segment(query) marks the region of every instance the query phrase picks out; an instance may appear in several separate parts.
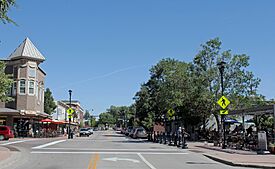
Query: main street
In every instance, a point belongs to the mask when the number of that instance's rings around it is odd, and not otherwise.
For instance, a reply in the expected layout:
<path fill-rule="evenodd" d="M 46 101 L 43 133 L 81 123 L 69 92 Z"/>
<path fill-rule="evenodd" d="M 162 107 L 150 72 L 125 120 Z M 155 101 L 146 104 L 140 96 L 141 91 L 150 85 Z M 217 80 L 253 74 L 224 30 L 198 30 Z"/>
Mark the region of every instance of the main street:
<path fill-rule="evenodd" d="M 190 149 L 181 149 L 160 144 L 146 142 L 145 140 L 137 140 L 126 137 L 113 131 L 96 131 L 91 137 L 79 137 L 68 140 L 64 138 L 52 139 L 27 139 L 18 141 L 0 142 L 0 145 L 9 148 L 13 153 L 12 157 L 0 165 L 0 168 L 7 169 L 130 169 L 177 169 L 181 168 L 190 169 L 204 169 L 237 168 L 218 163 L 203 156 L 200 152 L 193 151 Z"/>

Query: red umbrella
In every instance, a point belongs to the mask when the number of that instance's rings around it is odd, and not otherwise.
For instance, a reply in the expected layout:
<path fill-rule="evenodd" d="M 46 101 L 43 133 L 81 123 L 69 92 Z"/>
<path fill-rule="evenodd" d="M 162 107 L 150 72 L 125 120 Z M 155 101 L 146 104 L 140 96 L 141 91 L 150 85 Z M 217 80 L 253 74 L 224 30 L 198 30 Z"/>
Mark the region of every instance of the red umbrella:
<path fill-rule="evenodd" d="M 41 122 L 45 122 L 52 123 L 54 121 L 50 119 L 44 119 L 42 120 L 41 121 Z"/>
<path fill-rule="evenodd" d="M 65 124 L 65 122 L 63 121 L 53 120 L 53 124 Z"/>

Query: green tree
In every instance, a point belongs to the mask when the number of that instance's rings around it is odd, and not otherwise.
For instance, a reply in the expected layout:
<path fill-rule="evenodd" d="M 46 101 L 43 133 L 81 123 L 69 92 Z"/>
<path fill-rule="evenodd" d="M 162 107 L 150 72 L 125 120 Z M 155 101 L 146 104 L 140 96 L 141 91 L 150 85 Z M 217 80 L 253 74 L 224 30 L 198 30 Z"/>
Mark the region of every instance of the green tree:
<path fill-rule="evenodd" d="M 221 80 L 217 64 L 222 60 L 227 63 L 224 72 L 224 93 L 231 101 L 230 109 L 236 109 L 249 107 L 256 104 L 263 103 L 264 97 L 256 92 L 260 83 L 260 79 L 254 76 L 252 72 L 248 70 L 249 58 L 246 54 L 232 54 L 231 50 L 221 51 L 221 41 L 217 38 L 208 40 L 205 44 L 201 45 L 201 49 L 195 57 L 192 63 L 187 63 L 173 59 L 163 59 L 160 61 L 150 69 L 150 78 L 146 83 L 142 84 L 140 89 L 134 97 L 136 110 L 136 115 L 138 123 L 143 125 L 150 126 L 152 121 L 163 121 L 167 116 L 167 110 L 173 108 L 177 112 L 173 115 L 181 119 L 185 125 L 200 125 L 210 113 L 215 113 L 218 115 L 217 111 L 219 108 L 216 103 L 216 102 L 221 95 Z M 169 117 L 168 120 L 173 118 Z"/>
<path fill-rule="evenodd" d="M 44 112 L 50 115 L 56 108 L 57 107 L 54 101 L 54 99 L 52 95 L 52 93 L 49 88 L 47 88 L 44 95 Z"/>
<path fill-rule="evenodd" d="M 247 68 L 249 65 L 249 57 L 245 54 L 232 54 L 231 50 L 221 51 L 221 46 L 222 42 L 217 38 L 208 41 L 202 45 L 202 50 L 195 56 L 194 61 L 194 70 L 202 83 L 200 83 L 201 87 L 208 89 L 208 95 L 213 101 L 213 106 L 208 109 L 208 111 L 212 111 L 217 108 L 215 102 L 221 95 L 220 80 L 220 76 L 217 64 L 221 61 L 225 61 L 226 63 L 224 74 L 224 94 L 231 100 L 232 104 L 230 105 L 231 109 L 247 108 L 254 104 L 264 100 L 263 96 L 257 93 L 257 90 L 260 83 L 260 79 L 255 77 L 252 72 L 247 70 Z"/>
<path fill-rule="evenodd" d="M 91 116 L 88 110 L 86 110 L 84 115 L 84 119 L 87 120 L 89 120 Z"/>
<path fill-rule="evenodd" d="M 96 118 L 92 116 L 91 115 L 90 122 L 91 127 L 96 127 L 97 125 Z"/>
<path fill-rule="evenodd" d="M 15 0 L 0 0 L 0 19 L 4 24 L 8 23 L 12 23 L 15 24 L 15 22 L 11 19 L 8 17 L 8 12 L 11 8 L 12 7 L 16 5 L 15 2 Z"/>
<path fill-rule="evenodd" d="M 3 102 L 7 102 L 12 100 L 12 98 L 7 95 L 8 92 L 11 88 L 13 81 L 10 77 L 10 75 L 5 74 L 5 68 L 6 66 L 4 62 L 2 61 L 0 61 L 0 101 Z"/>
<path fill-rule="evenodd" d="M 99 123 L 104 125 L 108 124 L 110 127 L 110 125 L 114 125 L 116 121 L 114 117 L 114 115 L 113 117 L 110 113 L 104 112 L 105 113 L 101 113 L 99 116 Z"/>

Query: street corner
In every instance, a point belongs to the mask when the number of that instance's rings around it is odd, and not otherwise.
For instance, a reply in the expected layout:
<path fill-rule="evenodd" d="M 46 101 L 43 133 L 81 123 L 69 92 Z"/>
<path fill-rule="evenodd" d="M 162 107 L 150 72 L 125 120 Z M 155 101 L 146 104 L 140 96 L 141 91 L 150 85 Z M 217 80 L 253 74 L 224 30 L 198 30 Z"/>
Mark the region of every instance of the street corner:
<path fill-rule="evenodd" d="M 10 157 L 11 157 L 11 153 L 10 149 L 5 146 L 0 146 L 0 164 Z"/>
<path fill-rule="evenodd" d="M 265 169 L 274 169 L 275 167 L 275 165 L 272 163 L 260 163 L 262 162 L 257 163 L 257 162 L 253 160 L 249 161 L 249 160 L 241 162 L 236 161 L 231 159 L 230 157 L 228 158 L 222 157 L 217 154 L 203 153 L 204 156 L 212 160 L 229 166 L 240 167 L 258 168 Z"/>

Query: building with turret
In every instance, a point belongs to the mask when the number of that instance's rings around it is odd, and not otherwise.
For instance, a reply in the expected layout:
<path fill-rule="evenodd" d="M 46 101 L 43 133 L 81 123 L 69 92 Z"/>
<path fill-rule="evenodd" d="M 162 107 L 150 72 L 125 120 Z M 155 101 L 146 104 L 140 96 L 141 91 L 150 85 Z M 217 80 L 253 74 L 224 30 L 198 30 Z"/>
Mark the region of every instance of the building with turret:
<path fill-rule="evenodd" d="M 45 62 L 45 58 L 35 46 L 28 37 L 11 53 L 11 54 L 7 59 L 3 60 L 6 64 L 5 73 L 11 75 L 14 81 L 12 86 L 7 94 L 14 99 L 10 102 L 0 102 L 0 124 L 5 125 L 12 126 L 16 130 L 20 118 L 23 122 L 28 130 L 31 128 L 35 128 L 35 124 L 39 122 L 43 118 L 49 117 L 44 112 L 44 86 L 46 74 L 39 66 L 44 60 Z"/>

